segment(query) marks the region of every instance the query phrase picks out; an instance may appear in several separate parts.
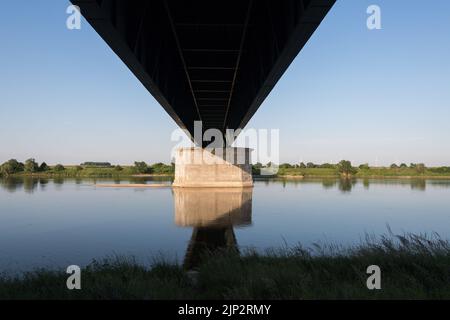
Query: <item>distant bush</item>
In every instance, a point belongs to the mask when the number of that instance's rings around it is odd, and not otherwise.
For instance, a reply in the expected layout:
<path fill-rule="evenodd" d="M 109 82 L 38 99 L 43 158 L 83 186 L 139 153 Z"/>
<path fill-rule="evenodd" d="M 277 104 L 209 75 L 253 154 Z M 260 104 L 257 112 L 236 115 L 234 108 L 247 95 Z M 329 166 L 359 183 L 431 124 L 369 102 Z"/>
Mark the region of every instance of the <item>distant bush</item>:
<path fill-rule="evenodd" d="M 29 158 L 31 159 L 26 160 L 24 166 L 24 171 L 30 173 L 34 173 L 39 171 L 39 166 L 37 162 L 33 158 Z"/>
<path fill-rule="evenodd" d="M 393 169 L 397 169 L 398 167 L 398 165 L 394 163 L 390 165 L 390 168 Z"/>
<path fill-rule="evenodd" d="M 75 169 L 77 172 L 78 172 L 83 170 L 83 167 L 79 165 L 80 166 L 76 166 Z"/>
<path fill-rule="evenodd" d="M 261 167 L 257 167 L 256 165 L 252 165 L 252 174 L 255 175 L 260 175 L 261 173 Z"/>
<path fill-rule="evenodd" d="M 359 167 L 359 169 L 364 170 L 369 170 L 370 168 L 368 163 L 364 163 L 366 164 L 361 164 Z"/>
<path fill-rule="evenodd" d="M 20 162 L 19 162 L 15 159 L 11 159 L 4 163 L 0 166 L 0 175 L 9 175 L 17 173 L 24 171 L 24 164 Z"/>
<path fill-rule="evenodd" d="M 54 171 L 57 172 L 61 172 L 65 170 L 65 167 L 63 165 L 59 164 L 58 164 L 54 167 Z"/>
<path fill-rule="evenodd" d="M 316 166 L 314 163 L 310 162 L 309 161 L 306 165 L 307 168 L 315 168 Z"/>
<path fill-rule="evenodd" d="M 141 161 L 142 162 L 134 162 L 134 168 L 136 172 L 137 173 L 142 174 L 151 173 L 151 169 L 145 162 Z"/>
<path fill-rule="evenodd" d="M 441 167 L 429 168 L 428 170 L 434 173 L 443 174 L 450 174 L 450 167 L 447 167 L 443 166 L 445 167 Z"/>
<path fill-rule="evenodd" d="M 116 165 L 114 168 L 115 171 L 122 171 L 123 169 L 124 168 L 119 165 Z"/>
<path fill-rule="evenodd" d="M 151 173 L 158 174 L 173 174 L 175 169 L 174 164 L 168 165 L 167 165 L 163 163 L 154 163 L 150 168 Z"/>
<path fill-rule="evenodd" d="M 107 162 L 85 162 L 81 164 L 81 166 L 90 167 L 105 167 L 107 168 L 112 167 L 111 163 Z"/>
<path fill-rule="evenodd" d="M 335 169 L 336 167 L 336 165 L 328 163 L 325 163 L 318 166 L 320 168 L 331 169 Z"/>
<path fill-rule="evenodd" d="M 417 173 L 422 174 L 424 173 L 426 168 L 424 164 L 422 163 L 418 164 L 416 164 L 415 168 Z"/>
<path fill-rule="evenodd" d="M 255 175 L 260 175 L 261 173 L 261 168 L 263 167 L 262 163 L 258 162 L 257 163 L 252 165 L 252 174 Z"/>
<path fill-rule="evenodd" d="M 338 172 L 342 175 L 349 176 L 356 173 L 356 169 L 352 166 L 351 162 L 347 160 L 343 160 L 339 162 L 337 166 Z"/>
<path fill-rule="evenodd" d="M 44 162 L 39 166 L 39 172 L 44 172 L 49 170 L 49 169 L 48 165 Z"/>
<path fill-rule="evenodd" d="M 252 166 L 259 169 L 263 167 L 262 163 L 258 162 Z"/>

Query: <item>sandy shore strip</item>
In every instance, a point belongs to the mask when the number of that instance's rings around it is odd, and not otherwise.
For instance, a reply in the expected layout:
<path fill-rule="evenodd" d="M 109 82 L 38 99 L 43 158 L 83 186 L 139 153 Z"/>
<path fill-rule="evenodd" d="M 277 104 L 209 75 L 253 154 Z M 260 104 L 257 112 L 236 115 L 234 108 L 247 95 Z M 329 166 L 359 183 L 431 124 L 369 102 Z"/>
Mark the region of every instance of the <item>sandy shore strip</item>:
<path fill-rule="evenodd" d="M 110 188 L 167 188 L 172 187 L 171 184 L 94 184 L 95 187 Z"/>

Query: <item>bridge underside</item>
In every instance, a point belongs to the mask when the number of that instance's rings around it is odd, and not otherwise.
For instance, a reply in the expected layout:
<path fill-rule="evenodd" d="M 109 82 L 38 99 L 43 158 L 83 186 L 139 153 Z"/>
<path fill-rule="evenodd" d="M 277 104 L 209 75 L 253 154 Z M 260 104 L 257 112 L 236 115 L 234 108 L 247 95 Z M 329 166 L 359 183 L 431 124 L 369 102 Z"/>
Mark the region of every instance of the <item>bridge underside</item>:
<path fill-rule="evenodd" d="M 227 128 L 234 129 L 243 128 L 254 114 L 276 83 L 316 29 L 336 0 L 163 0 L 141 1 L 117 0 L 72 0 L 72 4 L 79 5 L 82 14 L 99 34 L 164 108 L 180 127 L 188 130 L 193 137 L 194 121 L 203 121 L 203 129 L 216 128 L 224 132 Z"/>

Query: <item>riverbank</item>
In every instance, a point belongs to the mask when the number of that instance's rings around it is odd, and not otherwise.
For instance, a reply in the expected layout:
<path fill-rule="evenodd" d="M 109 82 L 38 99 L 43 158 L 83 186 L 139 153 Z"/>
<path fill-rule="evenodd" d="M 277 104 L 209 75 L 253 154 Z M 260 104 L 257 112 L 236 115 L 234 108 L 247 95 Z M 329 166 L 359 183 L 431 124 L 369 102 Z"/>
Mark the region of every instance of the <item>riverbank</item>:
<path fill-rule="evenodd" d="M 150 165 L 142 161 L 140 162 L 135 162 L 133 166 L 112 165 L 108 162 L 86 162 L 80 165 L 67 165 L 57 164 L 53 166 L 49 166 L 44 161 L 40 164 L 31 158 L 22 163 L 13 158 L 0 165 L 0 177 L 26 177 L 49 178 L 108 178 L 133 177 L 174 176 L 174 164 L 155 163 Z"/>
<path fill-rule="evenodd" d="M 8 175 L 8 177 L 45 178 L 136 178 L 159 177 L 173 177 L 174 173 L 147 173 L 145 174 L 137 173 L 135 168 L 132 166 L 121 166 L 119 170 L 115 167 L 105 168 L 97 168 L 93 167 L 81 168 L 78 166 L 64 166 L 64 170 L 58 171 L 53 168 L 51 168 L 44 172 L 20 172 Z"/>
<path fill-rule="evenodd" d="M 355 173 L 351 174 L 351 178 L 372 179 L 394 178 L 403 179 L 450 179 L 450 171 L 444 170 L 441 168 L 427 168 L 420 172 L 413 168 L 394 168 L 372 167 L 367 169 L 361 169 L 355 168 Z M 336 169 L 330 168 L 279 168 L 278 174 L 272 177 L 274 177 L 289 179 L 315 178 L 340 178 L 341 174 Z"/>
<path fill-rule="evenodd" d="M 0 299 L 450 299 L 450 243 L 436 237 L 432 238 L 414 235 L 383 237 L 377 240 L 369 240 L 365 243 L 351 248 L 343 248 L 333 245 L 325 245 L 308 250 L 300 246 L 269 251 L 264 254 L 249 252 L 239 254 L 235 251 L 231 251 L 205 255 L 194 280 L 179 264 L 160 261 L 148 267 L 139 264 L 132 258 L 116 258 L 93 262 L 82 270 L 82 290 L 66 290 L 67 275 L 64 270 L 56 271 L 40 270 L 26 274 L 20 278 L 0 277 Z M 366 283 L 367 279 L 370 275 L 366 272 L 369 265 L 378 265 L 381 270 L 381 290 L 368 290 Z"/>
<path fill-rule="evenodd" d="M 7 174 L 3 173 L 3 177 L 52 178 L 120 178 L 125 179 L 160 177 L 174 177 L 175 166 L 171 165 L 167 165 L 159 163 L 149 166 L 144 163 L 135 163 L 138 165 L 132 166 L 125 166 L 95 167 L 71 165 L 64 166 L 60 165 L 56 166 L 47 166 L 44 171 L 40 170 L 32 172 L 21 170 L 17 172 Z M 391 178 L 400 179 L 450 179 L 450 167 L 427 167 L 423 166 L 407 167 L 375 167 L 361 166 L 347 169 L 352 173 L 346 173 L 344 178 L 379 179 Z M 304 167 L 288 165 L 280 165 L 277 173 L 272 176 L 260 176 L 258 167 L 254 166 L 253 171 L 254 178 L 272 178 L 293 179 L 316 178 L 328 179 L 335 178 L 341 178 L 344 176 L 336 165 L 328 165 L 324 167 Z"/>
<path fill-rule="evenodd" d="M 118 183 L 114 184 L 95 184 L 92 186 L 103 188 L 170 188 L 172 184 L 136 184 L 138 183 L 131 184 L 127 184 Z"/>
<path fill-rule="evenodd" d="M 45 178 L 49 179 L 56 178 L 144 178 L 169 178 L 174 177 L 174 173 L 152 174 L 137 174 L 132 167 L 124 167 L 122 171 L 118 171 L 113 168 L 87 168 L 80 171 L 74 167 L 66 167 L 66 170 L 60 172 L 52 170 L 44 172 L 29 173 L 27 172 L 21 172 L 9 175 L 6 177 L 41 178 Z M 368 179 L 450 179 L 450 174 L 437 173 L 428 171 L 422 174 L 418 174 L 413 172 L 407 171 L 400 172 L 385 170 L 369 169 L 371 170 L 359 171 L 349 178 Z M 252 175 L 256 178 L 270 178 L 293 179 L 309 179 L 313 178 L 326 179 L 334 179 L 341 178 L 341 174 L 332 169 L 312 168 L 314 169 L 293 169 L 285 170 L 281 169 L 276 175 L 267 176 L 263 176 L 256 174 Z"/>

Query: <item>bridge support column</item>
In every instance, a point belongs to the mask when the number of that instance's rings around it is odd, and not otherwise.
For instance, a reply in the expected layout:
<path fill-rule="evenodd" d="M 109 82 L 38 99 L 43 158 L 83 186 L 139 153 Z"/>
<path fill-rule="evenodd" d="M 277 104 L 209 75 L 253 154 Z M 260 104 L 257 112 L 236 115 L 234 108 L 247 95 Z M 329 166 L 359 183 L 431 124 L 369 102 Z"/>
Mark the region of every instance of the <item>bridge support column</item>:
<path fill-rule="evenodd" d="M 230 147 L 226 148 L 204 149 L 196 147 L 194 148 L 182 148 L 178 149 L 175 157 L 175 179 L 172 187 L 253 187 L 251 159 L 251 149 L 247 148 L 234 148 Z"/>

